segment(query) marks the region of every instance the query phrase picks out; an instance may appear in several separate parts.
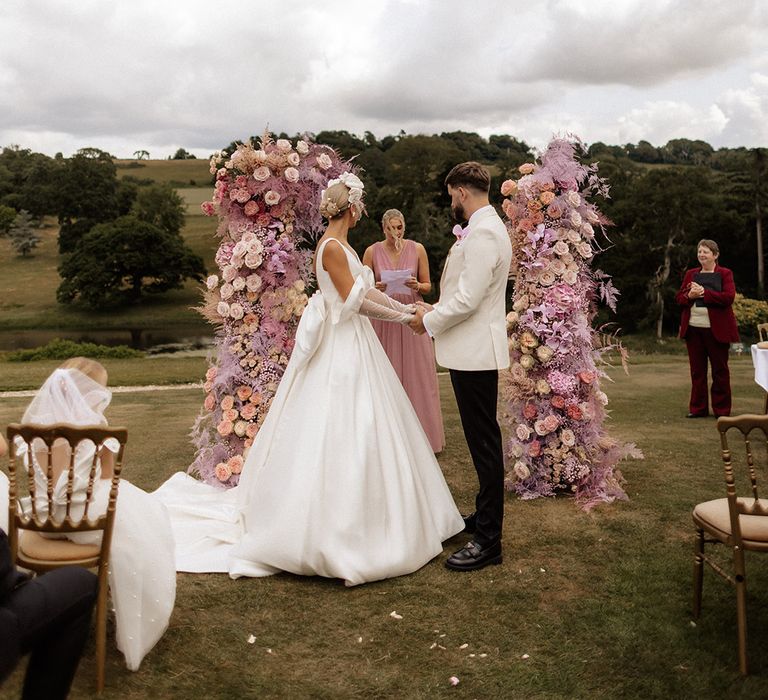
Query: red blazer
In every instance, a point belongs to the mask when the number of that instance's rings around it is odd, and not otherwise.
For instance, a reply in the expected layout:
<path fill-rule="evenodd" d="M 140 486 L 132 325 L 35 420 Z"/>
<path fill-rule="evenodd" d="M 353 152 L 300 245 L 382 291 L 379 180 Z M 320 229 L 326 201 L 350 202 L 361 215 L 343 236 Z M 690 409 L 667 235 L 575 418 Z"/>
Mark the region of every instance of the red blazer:
<path fill-rule="evenodd" d="M 712 333 L 717 341 L 723 343 L 732 343 L 739 342 L 739 338 L 735 316 L 732 307 L 735 295 L 735 288 L 732 271 L 716 264 L 715 271 L 721 273 L 722 283 L 722 291 L 718 292 L 711 290 L 705 289 L 703 299 L 708 310 Z M 695 274 L 701 271 L 701 267 L 690 269 L 686 272 L 680 289 L 676 295 L 676 302 L 683 307 L 679 337 L 685 338 L 688 328 L 693 300 L 689 299 L 687 295 Z"/>

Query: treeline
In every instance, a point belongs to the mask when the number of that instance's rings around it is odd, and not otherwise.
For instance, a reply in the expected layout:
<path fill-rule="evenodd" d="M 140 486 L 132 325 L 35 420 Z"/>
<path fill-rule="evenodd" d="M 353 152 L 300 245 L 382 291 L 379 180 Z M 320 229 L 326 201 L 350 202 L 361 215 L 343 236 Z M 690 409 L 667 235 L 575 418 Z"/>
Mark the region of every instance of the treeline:
<path fill-rule="evenodd" d="M 622 293 L 616 320 L 626 332 L 642 329 L 674 331 L 680 318 L 673 299 L 685 269 L 696 264 L 696 244 L 702 237 L 717 240 L 721 249 L 721 263 L 734 271 L 738 291 L 749 297 L 765 298 L 762 221 L 768 202 L 768 167 L 765 149 L 715 149 L 701 140 L 675 139 L 658 148 L 645 141 L 621 146 L 593 143 L 584 155 L 585 162 L 599 162 L 600 174 L 612 184 L 609 198 L 597 204 L 614 223 L 596 264 L 613 276 Z M 437 281 L 452 240 L 449 201 L 442 183 L 451 166 L 465 160 L 478 160 L 488 165 L 493 175 L 492 202 L 500 204 L 499 186 L 504 179 L 518 176 L 517 166 L 532 159 L 532 149 L 525 142 L 504 134 L 486 138 L 468 132 L 448 132 L 437 135 L 399 135 L 380 138 L 367 131 L 361 138 L 346 131 L 323 131 L 311 136 L 318 142 L 328 144 L 363 169 L 368 214 L 351 237 L 359 252 L 381 237 L 379 220 L 386 209 L 399 208 L 406 217 L 406 234 L 426 245 L 433 277 Z M 112 156 L 96 149 L 83 149 L 71 158 L 49 157 L 18 148 L 5 148 L 0 155 L 0 224 L 3 205 L 16 212 L 25 209 L 35 216 L 57 215 L 62 228 L 60 248 L 68 256 L 95 226 L 129 216 L 179 234 L 180 199 L 172 203 L 172 190 L 128 177 L 117 179 Z M 199 276 L 200 267 L 185 267 L 188 276 Z M 137 292 L 126 289 L 122 299 L 138 298 Z M 73 301 L 87 293 L 82 284 Z M 282 134 L 277 136 L 295 140 L 299 135 Z M 119 227 L 125 237 L 130 226 Z M 234 142 L 223 147 L 231 152 Z"/>
<path fill-rule="evenodd" d="M 205 271 L 202 259 L 190 250 L 180 234 L 185 220 L 183 201 L 174 189 L 168 186 L 130 177 L 118 178 L 113 156 L 96 148 L 83 148 L 67 160 L 59 154 L 53 158 L 18 147 L 5 147 L 0 154 L 0 235 L 11 233 L 20 220 L 35 219 L 40 223 L 44 216 L 56 216 L 60 225 L 58 247 L 62 257 L 59 272 L 62 280 L 56 294 L 60 303 L 83 303 L 93 308 L 106 308 L 125 303 L 136 303 L 147 293 L 159 293 L 181 286 L 186 278 L 201 279 Z"/>

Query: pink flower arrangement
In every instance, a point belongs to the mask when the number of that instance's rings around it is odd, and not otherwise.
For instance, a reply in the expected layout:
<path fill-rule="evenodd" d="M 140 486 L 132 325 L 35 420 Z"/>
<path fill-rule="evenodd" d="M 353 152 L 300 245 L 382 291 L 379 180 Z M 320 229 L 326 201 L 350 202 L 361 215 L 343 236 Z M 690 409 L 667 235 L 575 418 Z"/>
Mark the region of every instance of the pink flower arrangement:
<path fill-rule="evenodd" d="M 257 434 L 288 363 L 298 322 L 308 298 L 304 287 L 312 282 L 311 249 L 304 243 L 320 235 L 324 225 L 319 213 L 320 195 L 329 180 L 352 168 L 330 148 L 301 138 L 294 144 L 285 138 L 274 141 L 267 132 L 258 143 L 239 144 L 233 153 L 218 152 L 211 158 L 210 171 L 216 178 L 212 200 L 201 205 L 205 215 L 218 217 L 219 246 L 215 258 L 220 273 L 207 278 L 201 311 L 216 327 L 217 355 L 206 373 L 204 405 L 192 431 L 197 453 L 189 470 L 208 482 L 229 487 L 236 485 L 243 465 L 238 460 Z"/>
<path fill-rule="evenodd" d="M 520 178 L 502 183 L 503 206 L 514 254 L 513 267 L 517 272 L 512 311 L 507 317 L 511 367 L 503 379 L 501 400 L 511 428 L 505 431 L 505 455 L 508 466 L 507 486 L 525 499 L 571 492 L 586 509 L 602 501 L 626 498 L 617 464 L 622 458 L 643 456 L 634 446 L 607 439 L 603 426 L 607 398 L 599 388 L 600 364 L 607 349 L 616 348 L 625 364 L 626 354 L 618 343 L 606 348 L 593 342 L 596 332 L 591 325 L 599 298 L 614 311 L 618 293 L 606 274 L 591 269 L 592 258 L 600 250 L 595 241 L 595 225 L 601 233 L 609 222 L 589 200 L 595 195 L 607 195 L 608 185 L 597 175 L 596 166 L 581 165 L 576 156 L 579 140 L 553 139 L 539 161 L 519 166 Z"/>

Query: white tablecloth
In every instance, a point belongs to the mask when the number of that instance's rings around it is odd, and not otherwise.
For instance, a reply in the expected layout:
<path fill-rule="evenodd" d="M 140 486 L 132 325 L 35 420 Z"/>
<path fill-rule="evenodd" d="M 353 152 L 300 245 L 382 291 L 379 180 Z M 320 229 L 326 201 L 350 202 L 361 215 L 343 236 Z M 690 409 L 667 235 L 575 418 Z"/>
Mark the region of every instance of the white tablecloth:
<path fill-rule="evenodd" d="M 768 393 L 768 349 L 759 349 L 755 343 L 751 347 L 752 360 L 755 371 L 754 381 Z"/>

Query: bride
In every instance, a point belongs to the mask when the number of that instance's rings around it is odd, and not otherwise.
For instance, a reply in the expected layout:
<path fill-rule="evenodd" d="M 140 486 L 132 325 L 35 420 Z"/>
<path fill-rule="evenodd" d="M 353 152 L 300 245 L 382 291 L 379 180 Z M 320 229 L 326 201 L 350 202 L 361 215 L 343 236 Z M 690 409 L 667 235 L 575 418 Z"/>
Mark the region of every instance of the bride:
<path fill-rule="evenodd" d="M 363 215 L 362 182 L 352 173 L 344 173 L 323 192 L 320 208 L 329 225 L 316 247 L 315 268 L 319 290 L 310 300 L 297 330 L 295 347 L 267 417 L 248 454 L 239 485 L 226 493 L 201 483 L 183 473 L 176 474 L 154 493 L 168 506 L 177 546 L 177 569 L 184 571 L 228 571 L 231 577 L 270 575 L 281 571 L 343 579 L 348 586 L 411 573 L 442 552 L 442 542 L 465 528 L 421 425 L 368 319 L 374 318 L 407 325 L 414 311 L 376 290 L 371 269 L 364 267 L 348 242 L 348 233 Z"/>

